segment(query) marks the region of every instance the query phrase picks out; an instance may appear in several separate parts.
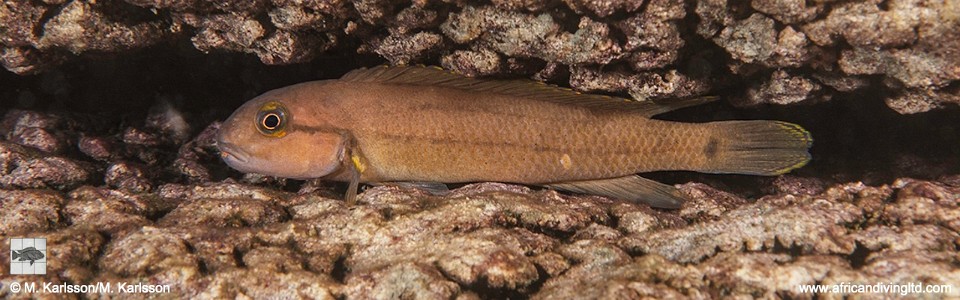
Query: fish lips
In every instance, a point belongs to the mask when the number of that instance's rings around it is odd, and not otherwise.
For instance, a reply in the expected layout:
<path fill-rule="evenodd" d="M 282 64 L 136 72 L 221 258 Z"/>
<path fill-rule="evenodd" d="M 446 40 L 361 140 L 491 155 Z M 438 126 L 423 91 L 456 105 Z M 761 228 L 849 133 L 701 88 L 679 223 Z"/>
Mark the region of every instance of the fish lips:
<path fill-rule="evenodd" d="M 222 141 L 218 141 L 217 145 L 221 153 L 221 157 L 228 165 L 235 166 L 241 165 L 249 163 L 250 159 L 250 155 L 235 145 L 231 143 Z"/>
<path fill-rule="evenodd" d="M 255 173 L 274 176 L 269 170 L 264 168 L 264 166 L 269 166 L 263 160 L 251 155 L 234 144 L 227 142 L 218 142 L 218 147 L 221 153 L 221 159 L 229 166 L 234 169 L 243 173 Z"/>

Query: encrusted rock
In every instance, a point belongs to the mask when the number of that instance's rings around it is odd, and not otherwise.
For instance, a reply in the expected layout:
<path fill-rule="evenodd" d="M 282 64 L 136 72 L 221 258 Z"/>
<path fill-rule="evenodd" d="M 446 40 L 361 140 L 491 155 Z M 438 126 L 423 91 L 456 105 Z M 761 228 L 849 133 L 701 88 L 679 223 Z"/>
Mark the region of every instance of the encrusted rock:
<path fill-rule="evenodd" d="M 146 173 L 150 172 L 142 165 L 120 162 L 109 166 L 105 172 L 104 182 L 113 187 L 124 190 L 134 192 L 142 192 L 149 191 L 152 187 L 150 176 Z"/>
<path fill-rule="evenodd" d="M 206 198 L 218 198 L 222 199 L 239 198 L 250 198 L 254 200 L 276 202 L 286 197 L 288 193 L 264 187 L 247 186 L 235 183 L 224 182 L 222 183 L 208 183 L 200 185 L 187 186 L 183 185 L 171 184 L 164 185 L 159 188 L 158 194 L 160 197 L 167 198 L 177 199 L 181 201 L 186 200 L 196 200 Z"/>
<path fill-rule="evenodd" d="M 103 137 L 99 137 L 81 136 L 78 142 L 78 149 L 84 154 L 99 161 L 107 161 L 119 158 L 119 145 L 109 138 Z"/>
<path fill-rule="evenodd" d="M 635 52 L 628 58 L 634 70 L 640 71 L 663 68 L 679 59 L 679 51 L 685 44 L 680 35 L 678 25 L 674 20 L 685 17 L 685 12 L 681 11 L 675 13 L 663 12 L 658 12 L 656 8 L 649 5 L 647 11 L 620 22 L 618 26 L 627 39 L 623 50 Z"/>
<path fill-rule="evenodd" d="M 47 269 L 48 274 L 59 274 L 68 280 L 75 282 L 82 282 L 93 281 L 94 271 L 92 267 L 96 262 L 106 241 L 104 237 L 93 228 L 81 228 L 71 227 L 62 230 L 45 234 L 38 237 L 47 239 Z"/>
<path fill-rule="evenodd" d="M 0 187 L 7 188 L 51 188 L 66 189 L 86 182 L 92 174 L 89 165 L 63 157 L 46 155 L 32 149 L 0 140 Z"/>
<path fill-rule="evenodd" d="M 581 19 L 577 31 L 573 33 L 563 32 L 560 27 L 548 13 L 533 16 L 515 12 L 499 10 L 492 7 L 475 8 L 469 5 L 460 14 L 452 15 L 440 26 L 445 35 L 458 44 L 472 43 L 495 50 L 508 56 L 525 57 L 535 57 L 550 61 L 557 61 L 566 64 L 605 63 L 622 56 L 621 47 L 609 37 L 609 26 L 585 18 Z"/>
<path fill-rule="evenodd" d="M 176 203 L 164 201 L 153 195 L 139 195 L 128 192 L 86 186 L 76 189 L 68 194 L 70 200 L 63 209 L 63 213 L 71 225 L 86 227 L 113 233 L 128 229 L 149 225 L 153 223 L 150 219 L 160 213 L 169 211 Z"/>
<path fill-rule="evenodd" d="M 288 0 L 259 1 L 132 0 L 124 1 L 14 1 L 0 8 L 0 63 L 17 74 L 33 74 L 71 59 L 63 53 L 119 53 L 149 46 L 189 40 L 202 52 L 232 51 L 255 55 L 265 64 L 308 63 L 328 53 L 373 53 L 393 64 L 438 64 L 471 76 L 514 74 L 532 76 L 548 64 L 575 73 L 585 67 L 606 66 L 600 77 L 654 77 L 677 73 L 680 77 L 711 78 L 717 83 L 755 82 L 755 75 L 786 72 L 808 82 L 789 86 L 790 99 L 762 103 L 790 103 L 830 99 L 836 91 L 845 92 L 877 83 L 862 80 L 864 75 L 880 75 L 902 82 L 884 100 L 899 113 L 914 113 L 942 107 L 957 100 L 930 95 L 955 95 L 955 82 L 960 81 L 960 62 L 954 54 L 960 47 L 953 2 L 880 1 L 808 2 L 793 0 L 760 0 L 733 2 L 716 0 L 680 1 L 567 0 L 563 1 L 497 0 L 487 4 L 458 1 L 419 0 L 408 3 L 385 0 L 300 1 Z M 602 90 L 639 97 L 682 97 L 709 94 L 713 84 L 697 83 L 701 88 L 677 92 L 674 81 L 652 79 L 640 86 L 572 81 L 571 86 L 606 86 Z M 721 48 L 722 53 L 690 36 L 695 32 Z M 702 70 L 716 70 L 726 66 L 733 74 L 695 74 Z M 822 84 L 837 90 L 810 91 L 808 87 Z M 557 77 L 531 76 L 538 79 L 563 80 L 565 71 Z"/>
<path fill-rule="evenodd" d="M 376 186 L 361 193 L 355 206 L 313 194 L 296 195 L 267 188 L 228 182 L 193 185 L 163 185 L 153 194 L 134 194 L 102 188 L 84 187 L 72 191 L 66 201 L 54 192 L 14 191 L 2 203 L 24 209 L 5 216 L 5 224 L 16 224 L 0 234 L 43 233 L 62 261 L 48 267 L 73 282 L 107 281 L 177 283 L 172 293 L 181 296 L 232 297 L 262 295 L 279 287 L 282 294 L 306 290 L 318 297 L 387 297 L 402 294 L 424 298 L 476 297 L 492 290 L 541 298 L 569 298 L 587 294 L 605 297 L 645 296 L 706 298 L 711 296 L 776 295 L 803 296 L 795 290 L 798 284 L 869 283 L 891 277 L 904 282 L 922 281 L 931 284 L 956 284 L 956 272 L 948 267 L 958 259 L 953 250 L 960 237 L 955 219 L 958 189 L 948 184 L 902 179 L 890 186 L 872 187 L 861 184 L 837 185 L 824 189 L 822 183 L 799 178 L 782 178 L 771 187 L 780 194 L 765 197 L 755 203 L 696 182 L 679 186 L 691 199 L 680 211 L 657 211 L 644 206 L 592 196 L 570 196 L 513 185 L 489 183 L 469 185 L 440 196 L 398 185 Z M 11 199 L 47 199 L 30 205 Z M 107 233 L 109 241 L 92 229 Z"/>
<path fill-rule="evenodd" d="M 773 54 L 777 41 L 777 34 L 773 20 L 761 14 L 757 13 L 744 20 L 735 23 L 723 29 L 720 33 L 718 37 L 714 38 L 715 42 L 726 49 L 734 59 L 747 63 L 758 63 L 766 60 Z"/>
<path fill-rule="evenodd" d="M 259 270 L 245 270 L 239 269 L 216 274 L 204 288 L 198 289 L 197 294 L 190 293 L 186 295 L 202 298 L 242 298 L 246 297 L 255 298 L 318 299 L 336 299 L 340 294 L 340 286 L 329 276 L 302 271 L 286 272 L 275 272 Z"/>
<path fill-rule="evenodd" d="M 915 6 L 907 1 L 894 1 L 883 11 L 879 6 L 879 1 L 864 1 L 839 4 L 830 11 L 826 19 L 811 23 L 806 30 L 814 42 L 823 45 L 828 45 L 836 42 L 835 37 L 841 37 L 854 46 L 873 46 L 892 47 L 906 45 L 913 42 L 917 39 L 916 28 L 927 19 L 938 15 L 933 7 L 927 7 Z"/>
<path fill-rule="evenodd" d="M 901 188 L 896 195 L 896 200 L 883 211 L 882 217 L 888 220 L 905 224 L 923 223 L 931 223 L 944 226 L 956 232 L 960 232 L 960 192 L 957 187 L 948 187 L 935 183 L 905 179 L 901 179 L 893 184 Z"/>
<path fill-rule="evenodd" d="M 925 112 L 942 107 L 947 103 L 960 104 L 960 88 L 932 89 L 923 88 L 919 89 L 911 89 L 905 90 L 902 94 L 885 99 L 887 106 L 901 114 L 912 114 Z"/>
<path fill-rule="evenodd" d="M 782 23 L 791 24 L 810 21 L 818 15 L 824 8 L 824 6 L 818 5 L 808 6 L 806 2 L 801 0 L 751 0 L 751 6 L 758 11 L 771 16 Z"/>
<path fill-rule="evenodd" d="M 201 283 L 201 267 L 197 256 L 184 240 L 173 231 L 149 226 L 145 226 L 112 239 L 103 249 L 97 261 L 97 266 L 100 271 L 94 281 L 124 282 L 130 284 L 170 285 L 172 294 L 185 297 L 196 295 L 205 284 Z"/>
<path fill-rule="evenodd" d="M 0 31 L 0 43 L 8 47 L 21 47 L 33 45 L 39 40 L 35 26 L 39 26 L 39 21 L 43 18 L 43 14 L 47 11 L 47 7 L 28 1 L 9 1 L 0 6 L 0 24 L 3 24 Z"/>
<path fill-rule="evenodd" d="M 220 122 L 214 122 L 208 126 L 193 139 L 188 142 L 181 145 L 179 149 L 177 158 L 174 161 L 174 167 L 178 170 L 180 174 L 185 176 L 190 180 L 196 182 L 209 181 L 211 178 L 210 170 L 202 161 L 209 159 L 211 156 L 219 158 L 219 151 L 216 147 L 216 135 L 220 126 Z"/>
<path fill-rule="evenodd" d="M 168 29 L 159 21 L 144 21 L 131 25 L 111 20 L 101 11 L 95 2 L 72 1 L 60 9 L 58 13 L 43 25 L 43 35 L 35 45 L 40 49 L 56 47 L 65 49 L 75 53 L 80 53 L 90 51 L 112 51 L 145 47 L 160 42 L 173 32 Z M 126 18 L 134 18 L 127 14 Z"/>
<path fill-rule="evenodd" d="M 433 266 L 413 263 L 399 263 L 394 265 L 367 273 L 362 272 L 363 276 L 351 277 L 347 279 L 346 296 L 353 298 L 387 298 L 408 297 L 420 299 L 449 299 L 456 295 L 460 292 L 460 288 L 456 283 L 449 280 Z"/>
<path fill-rule="evenodd" d="M 650 72 L 632 75 L 614 72 L 601 72 L 597 69 L 585 67 L 576 67 L 571 70 L 570 84 L 575 88 L 585 91 L 608 91 L 627 90 L 633 98 L 640 101 L 670 98 L 685 98 L 700 94 L 711 87 L 711 82 L 705 79 L 693 78 L 672 70 L 664 74 Z"/>
<path fill-rule="evenodd" d="M 854 242 L 844 224 L 856 221 L 862 217 L 861 211 L 850 203 L 832 201 L 824 199 L 808 198 L 811 203 L 783 208 L 764 202 L 743 206 L 727 213 L 721 220 L 701 223 L 683 227 L 664 230 L 651 234 L 634 235 L 628 236 L 621 241 L 621 245 L 633 251 L 658 254 L 675 261 L 686 262 L 694 262 L 713 255 L 717 250 L 725 252 L 756 251 L 775 248 L 777 242 L 789 247 L 799 247 L 804 253 L 849 254 L 854 250 Z"/>
<path fill-rule="evenodd" d="M 751 104 L 765 103 L 782 104 L 791 104 L 814 98 L 819 94 L 822 88 L 820 84 L 813 80 L 802 76 L 794 76 L 782 70 L 778 70 L 771 74 L 769 79 L 756 86 L 752 87 L 747 90 L 747 101 Z"/>
<path fill-rule="evenodd" d="M 782 294 L 800 297 L 804 295 L 796 289 L 801 285 L 812 285 L 817 284 L 835 272 L 841 272 L 849 270 L 850 266 L 839 257 L 833 256 L 807 256 L 797 259 L 785 254 L 764 253 L 735 255 L 724 253 L 704 262 L 701 267 L 706 279 L 714 283 L 724 291 L 722 295 L 726 296 L 739 295 L 754 295 L 766 297 L 774 297 Z"/>
<path fill-rule="evenodd" d="M 59 154 L 65 151 L 69 144 L 65 132 L 61 130 L 65 123 L 64 118 L 56 114 L 47 114 L 33 111 L 12 110 L 6 113 L 0 126 L 0 132 L 4 132 L 4 137 L 10 141 L 25 146 L 31 147 L 52 154 Z"/>
<path fill-rule="evenodd" d="M 476 77 L 495 74 L 501 71 L 503 63 L 499 55 L 495 52 L 488 49 L 482 48 L 476 51 L 459 50 L 442 58 L 441 64 L 444 68 L 469 77 Z"/>
<path fill-rule="evenodd" d="M 623 0 L 602 0 L 598 1 L 580 0 L 563 0 L 570 8 L 579 13 L 591 12 L 601 17 L 606 17 L 618 11 L 622 11 L 631 12 L 635 11 L 641 7 L 642 3 L 643 2 Z"/>
<path fill-rule="evenodd" d="M 55 192 L 36 190 L 8 190 L 0 189 L 0 202 L 5 209 L 0 210 L 0 235 L 7 236 L 14 236 L 54 229 L 62 221 L 59 212 L 64 203 L 64 198 Z"/>
<path fill-rule="evenodd" d="M 55 52 L 44 52 L 31 47 L 6 47 L 0 49 L 0 64 L 6 69 L 19 75 L 32 75 L 53 67 L 62 63 L 66 60 L 63 56 Z"/>
<path fill-rule="evenodd" d="M 418 61 L 422 58 L 433 53 L 437 52 L 442 45 L 443 39 L 441 35 L 435 33 L 425 32 L 420 32 L 412 35 L 393 34 L 383 39 L 373 43 L 373 51 L 385 58 L 392 64 L 397 65 L 404 65 L 414 61 Z"/>
<path fill-rule="evenodd" d="M 743 205 L 751 202 L 731 193 L 722 191 L 701 183 L 689 183 L 680 186 L 680 190 L 686 194 L 691 200 L 683 205 L 679 212 L 679 216 L 685 219 L 700 221 L 715 220 L 719 218 L 729 211 Z M 673 225 L 688 225 L 681 222 L 673 222 Z"/>
<path fill-rule="evenodd" d="M 700 279 L 700 272 L 695 267 L 679 265 L 656 255 L 648 255 L 633 259 L 620 249 L 612 245 L 595 241 L 583 240 L 561 248 L 561 254 L 578 262 L 574 267 L 560 275 L 547 281 L 538 293 L 533 296 L 534 299 L 574 298 L 589 295 L 593 297 L 616 299 L 633 297 L 676 298 L 690 297 L 695 298 L 707 297 L 701 290 L 705 288 L 705 282 Z"/>
<path fill-rule="evenodd" d="M 247 199 L 209 199 L 201 198 L 194 201 L 185 202 L 166 215 L 163 219 L 159 220 L 159 224 L 163 226 L 182 225 L 189 225 L 219 227 L 260 226 L 281 221 L 286 218 L 286 214 L 280 208 L 263 201 Z"/>

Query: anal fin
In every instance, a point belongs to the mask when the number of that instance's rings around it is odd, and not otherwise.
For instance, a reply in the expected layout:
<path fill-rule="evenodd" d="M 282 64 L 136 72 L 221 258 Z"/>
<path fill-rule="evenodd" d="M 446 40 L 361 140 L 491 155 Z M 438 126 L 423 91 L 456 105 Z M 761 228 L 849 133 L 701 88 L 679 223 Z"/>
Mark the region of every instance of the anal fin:
<path fill-rule="evenodd" d="M 607 179 L 554 183 L 545 185 L 547 187 L 559 190 L 581 193 L 598 195 L 627 200 L 639 203 L 645 203 L 653 207 L 671 209 L 678 209 L 686 199 L 675 187 L 661 183 L 635 175 L 622 177 Z"/>
<path fill-rule="evenodd" d="M 446 184 L 439 182 L 413 181 L 395 181 L 397 182 L 392 182 L 370 183 L 376 185 L 382 185 L 387 186 L 391 185 L 406 188 L 417 189 L 422 190 L 432 195 L 445 195 L 450 191 Z"/>

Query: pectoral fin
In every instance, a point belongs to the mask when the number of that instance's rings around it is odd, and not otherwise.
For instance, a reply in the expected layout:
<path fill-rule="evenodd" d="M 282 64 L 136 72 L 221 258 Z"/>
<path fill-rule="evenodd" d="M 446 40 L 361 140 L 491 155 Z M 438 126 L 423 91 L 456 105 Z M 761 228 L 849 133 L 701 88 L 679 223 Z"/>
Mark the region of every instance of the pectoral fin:
<path fill-rule="evenodd" d="M 556 183 L 544 185 L 547 187 L 559 190 L 598 195 L 627 200 L 640 203 L 645 203 L 653 207 L 672 209 L 679 209 L 685 198 L 675 187 L 661 183 L 635 175 L 617 178 Z"/>
<path fill-rule="evenodd" d="M 344 162 L 349 178 L 349 185 L 344 200 L 347 205 L 351 206 L 355 204 L 361 175 L 366 168 L 365 160 L 363 159 L 354 139 L 348 134 L 344 134 L 347 141 L 346 155 L 348 158 Z"/>
<path fill-rule="evenodd" d="M 344 200 L 347 206 L 353 206 L 356 202 L 356 198 L 359 185 L 360 173 L 354 169 L 351 173 L 351 177 L 347 191 Z"/>

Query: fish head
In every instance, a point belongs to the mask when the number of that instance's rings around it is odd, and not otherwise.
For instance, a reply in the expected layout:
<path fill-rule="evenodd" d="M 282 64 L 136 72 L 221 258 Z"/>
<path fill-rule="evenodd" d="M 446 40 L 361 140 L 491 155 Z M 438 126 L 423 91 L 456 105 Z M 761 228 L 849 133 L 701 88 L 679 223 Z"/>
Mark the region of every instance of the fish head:
<path fill-rule="evenodd" d="M 231 167 L 241 172 L 296 179 L 306 179 L 323 177 L 335 171 L 342 166 L 348 142 L 347 134 L 323 121 L 312 107 L 316 104 L 300 86 L 296 85 L 271 91 L 249 101 L 236 110 L 221 126 L 217 138 L 217 144 L 224 162 Z"/>

